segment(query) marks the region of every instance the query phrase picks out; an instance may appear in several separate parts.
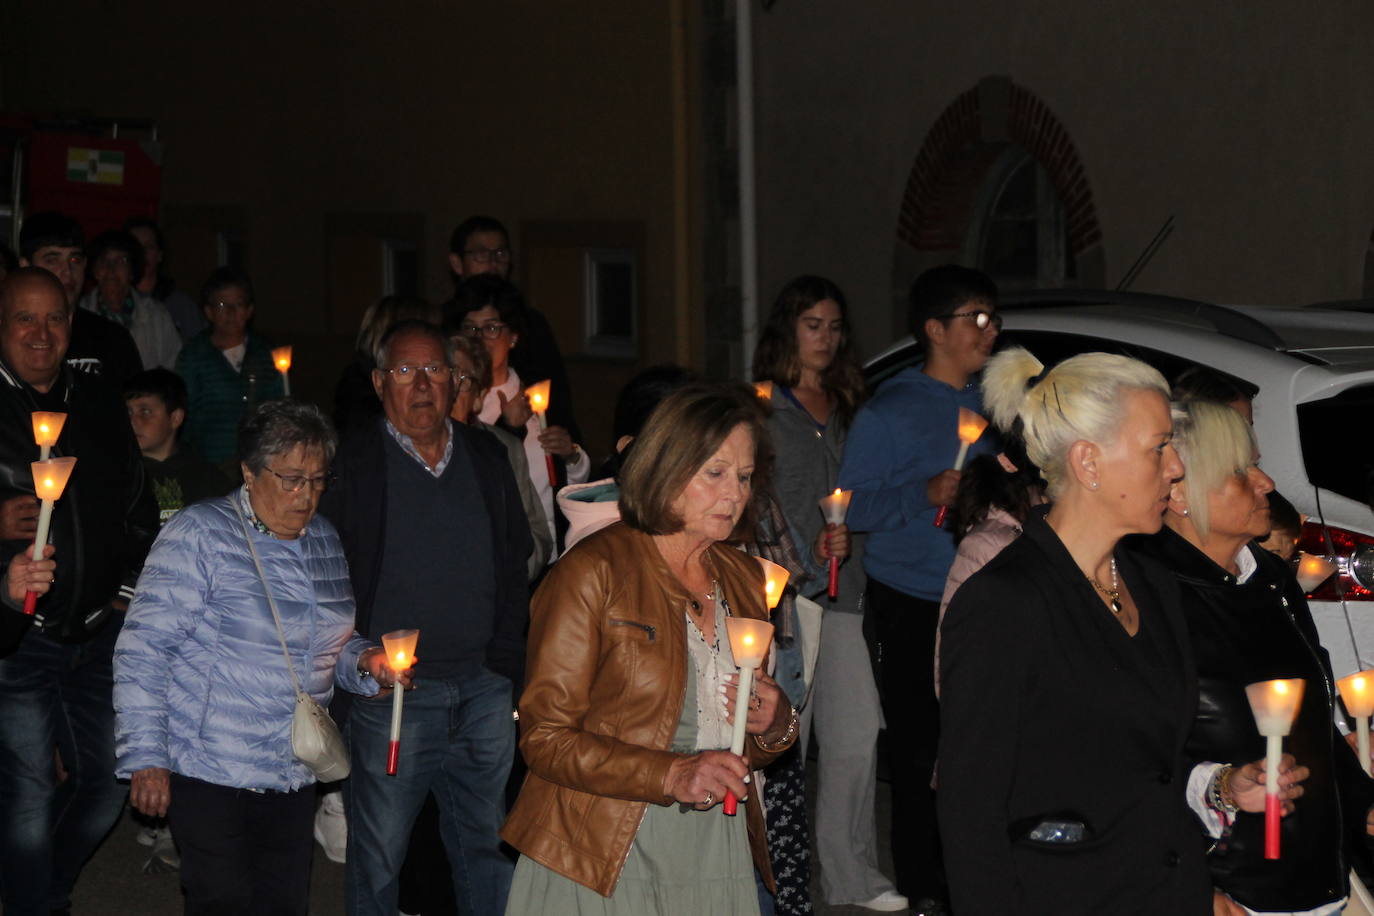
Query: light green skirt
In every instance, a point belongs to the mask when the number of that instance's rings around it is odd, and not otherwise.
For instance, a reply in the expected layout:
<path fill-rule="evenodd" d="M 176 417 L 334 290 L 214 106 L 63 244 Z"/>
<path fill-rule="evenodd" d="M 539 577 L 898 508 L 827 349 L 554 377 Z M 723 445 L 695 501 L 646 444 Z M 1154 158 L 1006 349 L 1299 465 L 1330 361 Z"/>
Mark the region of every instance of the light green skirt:
<path fill-rule="evenodd" d="M 744 810 L 734 817 L 725 816 L 718 805 L 704 812 L 650 804 L 633 842 L 619 881 L 610 897 L 603 896 L 522 855 L 516 865 L 506 916 L 686 916 L 697 914 L 716 916 L 760 916 L 758 896 Z M 674 751 L 689 753 L 695 748 L 697 717 L 695 668 L 689 671 L 682 712 L 672 745 Z"/>

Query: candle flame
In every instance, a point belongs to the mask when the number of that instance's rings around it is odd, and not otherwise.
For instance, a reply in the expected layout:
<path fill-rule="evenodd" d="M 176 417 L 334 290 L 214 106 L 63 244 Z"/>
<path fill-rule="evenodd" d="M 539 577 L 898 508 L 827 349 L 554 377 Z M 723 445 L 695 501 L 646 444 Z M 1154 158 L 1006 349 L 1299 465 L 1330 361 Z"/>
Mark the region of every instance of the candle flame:
<path fill-rule="evenodd" d="M 280 372 L 285 373 L 291 368 L 292 362 L 292 347 L 288 346 L 284 346 L 273 349 L 271 353 L 276 369 Z"/>
<path fill-rule="evenodd" d="M 754 642 L 754 638 L 752 634 L 746 634 L 743 638 L 743 643 L 747 646 L 752 646 Z"/>
<path fill-rule="evenodd" d="M 395 657 L 397 666 L 404 666 L 406 663 L 406 654 L 403 652 L 397 652 Z"/>
<path fill-rule="evenodd" d="M 1353 685 L 1357 691 L 1363 691 L 1366 687 L 1366 681 L 1364 677 L 1357 676 L 1352 682 Z"/>
<path fill-rule="evenodd" d="M 34 411 L 32 415 L 32 427 L 36 445 L 50 447 L 56 445 L 68 415 L 61 412 Z"/>
<path fill-rule="evenodd" d="M 764 401 L 771 400 L 773 388 L 773 383 L 770 381 L 760 381 L 754 383 L 754 388 L 757 396 Z"/>
<path fill-rule="evenodd" d="M 538 414 L 543 414 L 547 409 L 549 404 L 551 381 L 546 379 L 532 385 L 525 389 L 525 394 L 529 397 L 531 409 Z"/>
<path fill-rule="evenodd" d="M 833 492 L 832 496 L 838 499 L 842 493 L 841 489 L 837 488 Z"/>
<path fill-rule="evenodd" d="M 1276 693 L 1281 694 L 1286 694 L 1288 691 L 1288 684 L 1282 680 L 1277 680 L 1273 682 L 1273 688 Z"/>
<path fill-rule="evenodd" d="M 961 442 L 968 444 L 972 444 L 978 440 L 988 425 L 988 421 L 974 411 L 961 407 L 959 412 L 958 429 L 958 435 Z"/>

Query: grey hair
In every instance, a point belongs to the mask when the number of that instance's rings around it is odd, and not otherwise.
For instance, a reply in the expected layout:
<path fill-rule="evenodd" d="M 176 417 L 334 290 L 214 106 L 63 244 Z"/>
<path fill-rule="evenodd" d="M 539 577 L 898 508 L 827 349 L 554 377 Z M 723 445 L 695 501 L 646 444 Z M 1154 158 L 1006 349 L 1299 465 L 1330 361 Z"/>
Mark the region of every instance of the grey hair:
<path fill-rule="evenodd" d="M 395 323 L 383 333 L 372 353 L 375 368 L 383 371 L 388 368 L 388 353 L 393 341 L 404 334 L 415 333 L 429 338 L 440 345 L 445 355 L 446 364 L 451 367 L 455 364 L 453 344 L 439 326 L 431 322 L 418 319 L 404 319 Z"/>
<path fill-rule="evenodd" d="M 281 398 L 258 403 L 240 422 L 237 435 L 238 454 L 241 461 L 255 474 L 261 473 L 271 457 L 289 452 L 298 445 L 307 448 L 321 448 L 324 453 L 326 465 L 332 463 L 337 447 L 337 435 L 331 422 L 316 405 L 288 398 Z"/>

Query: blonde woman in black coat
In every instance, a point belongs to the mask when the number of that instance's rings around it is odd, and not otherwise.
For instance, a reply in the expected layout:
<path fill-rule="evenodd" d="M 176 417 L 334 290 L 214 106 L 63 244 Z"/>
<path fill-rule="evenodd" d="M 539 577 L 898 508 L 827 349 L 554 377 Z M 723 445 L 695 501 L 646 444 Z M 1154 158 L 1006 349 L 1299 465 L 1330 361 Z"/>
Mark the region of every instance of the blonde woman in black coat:
<path fill-rule="evenodd" d="M 1022 419 L 1029 458 L 1044 472 L 1052 507 L 1029 518 L 1022 535 L 956 592 L 943 625 L 939 813 L 954 911 L 960 914 L 1210 914 L 1212 898 L 1201 832 L 1184 799 L 1185 745 L 1196 704 L 1196 673 L 1175 582 L 1166 570 L 1117 546 L 1122 536 L 1159 531 L 1171 488 L 1184 471 L 1173 445 L 1167 383 L 1156 370 L 1131 358 L 1101 353 L 1079 354 L 1048 371 L 1025 350 L 1014 349 L 995 356 L 985 371 L 984 396 L 996 420 Z"/>

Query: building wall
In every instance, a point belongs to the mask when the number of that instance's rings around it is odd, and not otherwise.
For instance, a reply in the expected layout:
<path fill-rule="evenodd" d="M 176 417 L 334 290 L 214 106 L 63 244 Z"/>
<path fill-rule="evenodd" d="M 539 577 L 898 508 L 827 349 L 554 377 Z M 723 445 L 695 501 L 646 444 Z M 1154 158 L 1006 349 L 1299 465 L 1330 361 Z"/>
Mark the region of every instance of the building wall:
<path fill-rule="evenodd" d="M 242 233 L 246 265 L 259 288 L 259 327 L 278 341 L 296 344 L 295 389 L 328 405 L 363 308 L 380 293 L 379 238 L 399 236 L 420 246 L 422 294 L 439 302 L 452 292 L 445 258 L 450 229 L 465 216 L 479 211 L 500 217 L 515 235 L 518 280 L 538 266 L 520 261 L 522 225 L 632 225 L 641 239 L 641 355 L 636 363 L 580 358 L 580 289 L 536 301 L 561 332 L 589 446 L 599 454 L 609 439 L 609 398 L 636 366 L 668 361 L 699 362 L 700 323 L 692 309 L 691 199 L 678 179 L 695 166 L 687 117 L 688 17 L 681 2 L 516 0 L 506 3 L 285 3 L 245 0 L 230 7 L 164 2 L 116 8 L 94 0 L 71 0 L 57 25 L 43 4 L 6 4 L 0 14 L 0 106 L 14 110 L 155 117 L 166 146 L 163 200 L 175 275 L 193 292 L 213 262 L 216 225 Z"/>
<path fill-rule="evenodd" d="M 831 275 L 848 292 L 863 350 L 871 355 L 894 336 L 898 296 L 920 266 L 959 255 L 917 251 L 896 237 L 903 198 L 917 153 L 945 108 L 988 76 L 1005 76 L 1043 102 L 1071 137 L 1092 192 L 1101 239 L 1098 276 L 1114 286 L 1170 215 L 1176 217 L 1173 233 L 1135 282 L 1134 289 L 1231 302 L 1294 304 L 1361 295 L 1374 215 L 1374 174 L 1366 153 L 1374 139 L 1370 100 L 1374 63 L 1362 45 L 1374 26 L 1374 10 L 1357 4 L 1193 3 L 1171 0 L 1148 5 L 1080 0 L 1034 5 L 977 0 L 958 4 L 780 0 L 756 21 L 761 298 L 765 303 L 790 276 L 805 271 Z"/>

